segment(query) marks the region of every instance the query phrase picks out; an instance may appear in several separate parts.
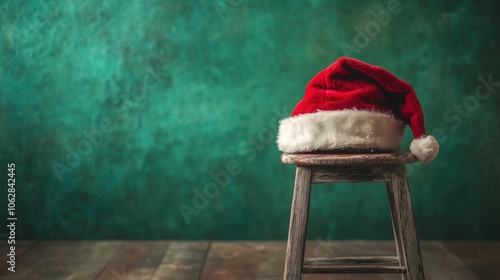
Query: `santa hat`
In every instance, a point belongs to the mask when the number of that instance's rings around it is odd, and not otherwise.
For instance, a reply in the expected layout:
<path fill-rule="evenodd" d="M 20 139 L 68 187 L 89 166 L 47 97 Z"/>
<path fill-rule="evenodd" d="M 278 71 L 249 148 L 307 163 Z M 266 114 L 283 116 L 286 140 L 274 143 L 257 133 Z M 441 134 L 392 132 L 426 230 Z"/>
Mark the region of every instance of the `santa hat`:
<path fill-rule="evenodd" d="M 277 142 L 280 150 L 289 153 L 309 152 L 321 150 L 356 149 L 398 150 L 404 137 L 405 125 L 409 125 L 413 133 L 414 139 L 409 148 L 421 163 L 428 163 L 435 158 L 439 150 L 439 145 L 434 137 L 426 134 L 423 115 L 421 106 L 411 85 L 401 80 L 383 68 L 375 66 L 350 58 L 342 57 L 314 77 L 307 85 L 304 98 L 297 105 L 293 111 L 291 117 L 281 120 L 279 130 Z"/>

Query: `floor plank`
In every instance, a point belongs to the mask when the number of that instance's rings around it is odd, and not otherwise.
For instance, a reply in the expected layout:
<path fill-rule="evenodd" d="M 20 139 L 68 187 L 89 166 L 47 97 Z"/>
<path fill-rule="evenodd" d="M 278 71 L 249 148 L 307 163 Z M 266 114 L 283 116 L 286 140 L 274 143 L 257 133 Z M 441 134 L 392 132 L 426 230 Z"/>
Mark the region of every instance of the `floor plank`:
<path fill-rule="evenodd" d="M 284 270 L 286 244 L 282 242 L 214 242 L 208 255 L 201 279 L 204 280 L 237 280 L 244 279 L 261 280 L 282 279 Z"/>
<path fill-rule="evenodd" d="M 120 279 L 135 280 L 149 280 L 159 266 L 164 255 L 168 247 L 168 242 L 164 241 L 143 241 L 139 242 L 124 242 L 102 271 L 99 274 L 95 279 L 100 280 Z"/>
<path fill-rule="evenodd" d="M 79 246 L 75 247 L 68 258 L 64 260 L 56 269 L 51 270 L 50 274 L 46 274 L 45 279 L 74 280 L 94 279 L 114 255 L 123 243 L 119 241 L 82 241 Z"/>
<path fill-rule="evenodd" d="M 0 272 L 4 270 L 7 271 L 8 266 L 7 261 L 9 257 L 7 255 L 10 251 L 11 244 L 8 244 L 8 242 L 4 240 L 0 240 Z M 15 248 L 16 258 L 18 258 L 24 253 L 37 243 L 36 241 L 16 241 Z"/>
<path fill-rule="evenodd" d="M 110 241 L 43 241 L 39 242 L 17 242 L 16 273 L 8 272 L 5 264 L 0 272 L 0 279 L 61 280 L 94 279 L 117 280 L 175 279 L 184 280 L 221 280 L 244 279 L 261 280 L 282 279 L 284 269 L 286 241 L 272 242 L 261 241 L 253 242 L 244 242 L 172 241 L 138 241 L 132 242 Z M 443 279 L 458 280 L 496 280 L 500 274 L 500 242 L 439 242 L 421 242 L 422 256 L 427 280 Z M 395 246 L 392 241 L 373 242 L 357 241 L 325 242 L 319 239 L 315 241 L 307 241 L 305 257 L 378 256 L 396 256 Z M 339 280 L 372 279 L 385 280 L 400 279 L 400 275 L 386 274 L 375 275 L 355 274 L 338 274 L 336 275 L 304 275 L 304 280 Z M 0 243 L 0 249 L 6 252 L 7 246 Z"/>
<path fill-rule="evenodd" d="M 182 280 L 194 280 L 199 279 L 205 260 L 208 251 L 210 247 L 210 243 L 205 241 L 197 241 L 193 242 L 172 242 L 162 260 L 152 279 L 155 280 L 171 279 Z"/>
<path fill-rule="evenodd" d="M 27 279 L 34 280 L 45 279 L 45 275 L 50 275 L 51 272 L 59 269 L 61 264 L 68 258 L 71 257 L 71 252 L 82 242 L 54 241 L 46 241 L 42 242 L 39 242 L 33 246 L 30 250 L 16 258 L 16 272 L 12 273 L 5 270 L 0 271 L 1 280 L 8 280 Z"/>
<path fill-rule="evenodd" d="M 425 275 L 427 280 L 440 280 L 444 279 L 463 280 L 476 280 L 480 279 L 471 271 L 461 259 L 450 252 L 443 244 L 443 242 L 422 242 L 421 246 L 424 269 Z"/>
<path fill-rule="evenodd" d="M 447 242 L 443 244 L 448 250 L 461 259 L 463 263 L 481 279 L 488 280 L 496 280 L 500 278 L 500 242 Z"/>

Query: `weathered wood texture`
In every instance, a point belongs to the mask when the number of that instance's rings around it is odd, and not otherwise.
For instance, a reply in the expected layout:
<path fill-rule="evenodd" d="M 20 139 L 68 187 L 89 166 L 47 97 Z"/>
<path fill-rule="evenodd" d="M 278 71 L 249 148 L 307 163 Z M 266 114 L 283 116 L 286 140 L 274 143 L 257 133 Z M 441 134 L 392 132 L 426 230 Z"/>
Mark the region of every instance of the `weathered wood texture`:
<path fill-rule="evenodd" d="M 500 252 L 500 242 L 458 242 L 454 242 L 447 242 L 443 243 L 439 242 L 433 242 L 432 244 L 446 248 L 448 250 L 443 250 L 435 254 L 438 259 L 434 262 L 437 263 L 444 261 L 444 255 L 455 255 L 455 267 L 454 271 L 460 270 L 466 268 L 470 269 L 477 277 L 476 279 L 496 279 L 500 278 Z M 426 252 L 426 244 L 424 241 L 423 251 Z M 493 269 L 491 265 L 495 266 Z"/>
<path fill-rule="evenodd" d="M 8 272 L 5 265 L 0 270 L 0 279 L 30 280 L 35 279 L 58 280 L 81 279 L 96 279 L 96 275 L 102 275 L 114 263 L 130 264 L 131 270 L 125 270 L 126 275 L 109 275 L 108 280 L 178 279 L 227 280 L 239 279 L 260 280 L 282 279 L 284 269 L 286 242 L 214 242 L 209 246 L 207 241 L 160 242 L 80 241 L 75 242 L 61 241 L 43 241 L 41 242 L 18 242 L 35 245 L 22 253 L 18 253 L 16 261 L 16 273 Z M 500 273 L 500 242 L 421 242 L 426 280 L 441 280 L 445 279 L 462 280 L 498 280 Z M 335 257 L 348 259 L 352 256 L 392 256 L 396 254 L 393 242 L 387 241 L 368 242 L 364 241 L 342 241 L 330 242 L 314 236 L 306 245 L 305 257 L 310 258 L 328 258 Z M 398 274 L 339 274 L 335 275 L 305 274 L 303 280 L 360 280 L 364 279 L 377 280 L 391 280 L 402 279 Z M 152 248 L 154 244 L 158 245 L 160 251 L 165 251 L 163 257 L 158 257 L 158 250 Z M 5 246 L 0 246 L 2 256 L 5 252 Z"/>
<path fill-rule="evenodd" d="M 0 271 L 2 268 L 7 266 L 7 262 L 9 258 L 9 257 L 6 255 L 10 253 L 10 247 L 14 245 L 8 244 L 7 240 L 1 240 L 0 243 Z M 34 241 L 16 241 L 15 245 L 14 243 L 16 257 L 18 258 L 24 253 L 35 245 L 37 243 Z"/>
<path fill-rule="evenodd" d="M 403 267 L 399 266 L 341 266 L 337 265 L 331 266 L 326 266 L 322 265 L 318 266 L 308 265 L 303 265 L 303 273 L 314 274 L 326 274 L 330 273 L 332 274 L 349 273 L 353 274 L 364 273 L 398 273 L 400 274 L 405 272 L 407 270 Z"/>
<path fill-rule="evenodd" d="M 172 242 L 167 251 L 159 263 L 159 266 L 153 277 L 148 279 L 158 280 L 167 279 L 175 279 L 182 280 L 199 279 L 210 247 L 210 243 L 205 241 L 198 241 L 196 242 Z"/>
<path fill-rule="evenodd" d="M 64 259 L 57 268 L 50 269 L 45 275 L 44 279 L 95 279 L 98 274 L 100 273 L 107 263 L 115 254 L 122 243 L 123 242 L 102 242 L 82 241 L 72 247 L 72 250 L 69 256 Z"/>
<path fill-rule="evenodd" d="M 499 279 L 498 269 L 496 276 L 490 275 L 492 277 L 478 277 L 471 269 L 466 266 L 462 260 L 445 248 L 441 242 L 423 242 L 422 247 L 424 264 L 425 266 L 425 275 L 427 280 L 450 279 L 467 279 L 471 280 L 486 279 Z M 491 262 L 492 265 L 495 262 Z M 484 270 L 488 272 L 488 269 Z"/>
<path fill-rule="evenodd" d="M 411 163 L 417 161 L 416 157 L 410 152 L 403 152 L 401 153 L 385 153 L 363 154 L 291 154 L 285 153 L 281 155 L 281 162 L 285 164 L 304 165 L 375 165 L 398 164 Z"/>
<path fill-rule="evenodd" d="M 387 182 L 386 187 L 391 213 L 391 218 L 394 236 L 396 250 L 396 254 L 398 258 L 398 262 L 400 266 L 405 266 L 404 257 L 404 252 L 403 245 L 401 237 L 401 227 L 399 221 L 400 216 L 401 216 L 399 207 L 397 199 L 394 192 L 393 185 L 391 182 Z"/>
<path fill-rule="evenodd" d="M 405 164 L 416 160 L 414 155 L 410 153 L 387 153 L 383 154 L 282 154 L 281 159 L 283 163 L 298 165 L 297 170 L 290 222 L 289 235 L 285 268 L 285 279 L 302 279 L 302 273 L 402 273 L 402 279 L 411 280 L 421 280 L 425 279 L 413 211 Z M 338 264 L 339 259 L 309 259 L 304 262 L 304 253 L 305 245 L 301 243 L 304 239 L 307 230 L 309 199 L 311 184 L 318 183 L 335 183 L 337 182 L 386 182 L 391 212 L 393 228 L 395 236 L 397 265 L 388 266 L 367 264 L 346 266 Z M 357 259 L 353 258 L 349 261 L 362 263 L 367 258 Z M 307 181 L 300 175 L 307 170 Z"/>
<path fill-rule="evenodd" d="M 66 266 L 71 266 L 75 267 L 78 265 L 89 260 L 75 260 L 75 263 L 71 263 L 71 257 L 79 258 L 81 256 L 75 256 L 74 253 L 81 254 L 85 249 L 86 244 L 82 241 L 75 242 L 61 241 L 47 241 L 45 242 L 39 242 L 33 246 L 30 250 L 16 258 L 16 273 L 11 273 L 6 271 L 6 267 L 3 267 L 0 274 L 2 279 L 28 279 L 32 280 L 43 279 L 71 279 L 66 275 L 67 271 L 65 270 Z M 101 260 L 101 263 L 104 263 L 108 260 Z"/>
<path fill-rule="evenodd" d="M 377 166 L 369 165 L 367 166 L 361 166 L 357 167 L 351 166 L 310 166 L 312 173 L 312 183 L 314 184 L 333 183 L 331 182 L 342 183 L 367 182 L 386 182 L 390 180 L 390 175 L 387 171 L 387 166 Z"/>
<path fill-rule="evenodd" d="M 396 220 L 396 227 L 400 229 L 395 232 L 399 233 L 399 238 L 396 237 L 399 257 L 401 257 L 401 253 L 400 250 L 402 250 L 402 255 L 406 269 L 406 279 L 411 280 L 424 280 L 424 276 L 423 267 L 420 250 L 414 218 L 411 196 L 406 173 L 406 169 L 404 164 L 391 165 L 391 182 L 388 183 L 389 194 L 394 200 L 391 210 L 395 214 Z"/>
<path fill-rule="evenodd" d="M 308 217 L 312 175 L 310 168 L 306 167 L 297 166 L 293 198 L 291 211 L 288 241 L 285 265 L 285 279 L 290 280 L 300 280 L 302 275 L 302 264 L 304 257 L 305 246 L 307 226 Z"/>
<path fill-rule="evenodd" d="M 115 255 L 110 259 L 108 263 L 100 273 L 96 279 L 100 280 L 119 279 L 143 279 L 153 274 L 159 265 L 169 243 L 163 242 L 152 241 L 150 242 L 143 242 L 139 243 L 135 242 L 124 242 Z"/>
<path fill-rule="evenodd" d="M 269 242 L 216 242 L 211 247 L 203 272 L 201 280 L 215 280 L 264 279 L 268 280 L 275 279 L 279 279 L 283 277 L 285 258 L 285 243 Z"/>
<path fill-rule="evenodd" d="M 304 261 L 304 265 L 324 265 L 345 264 L 399 264 L 399 258 L 395 257 L 387 256 L 381 256 L 377 257 L 371 256 L 365 257 L 348 257 L 326 258 L 306 258 Z"/>
<path fill-rule="evenodd" d="M 312 237 L 312 240 L 308 240 L 306 247 L 305 258 L 351 258 L 356 257 L 366 258 L 376 256 L 395 256 L 394 244 L 391 242 L 377 242 L 353 241 L 331 242 L 321 237 Z M 304 280 L 346 280 L 359 279 L 382 280 L 392 280 L 401 279 L 401 276 L 397 274 L 374 274 L 370 275 L 356 274 L 339 274 L 333 275 L 329 274 L 306 274 L 302 276 Z"/>

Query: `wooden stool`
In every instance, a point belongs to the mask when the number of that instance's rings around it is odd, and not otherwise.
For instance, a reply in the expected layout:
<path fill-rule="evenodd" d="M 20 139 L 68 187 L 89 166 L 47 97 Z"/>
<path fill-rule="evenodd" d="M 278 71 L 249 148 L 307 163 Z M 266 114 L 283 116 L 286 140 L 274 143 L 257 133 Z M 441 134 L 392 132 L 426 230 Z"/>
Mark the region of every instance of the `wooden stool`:
<path fill-rule="evenodd" d="M 296 164 L 296 174 L 291 212 L 285 269 L 285 280 L 301 279 L 302 274 L 357 273 L 397 273 L 402 274 L 402 279 L 413 280 L 424 279 L 423 267 L 415 225 L 410 192 L 406 172 L 405 164 L 417 161 L 415 155 L 408 153 L 350 154 L 283 154 L 280 159 L 283 164 Z M 385 182 L 389 198 L 394 233 L 397 252 L 397 256 L 377 257 L 304 258 L 310 196 L 311 184 L 334 183 L 336 182 Z"/>

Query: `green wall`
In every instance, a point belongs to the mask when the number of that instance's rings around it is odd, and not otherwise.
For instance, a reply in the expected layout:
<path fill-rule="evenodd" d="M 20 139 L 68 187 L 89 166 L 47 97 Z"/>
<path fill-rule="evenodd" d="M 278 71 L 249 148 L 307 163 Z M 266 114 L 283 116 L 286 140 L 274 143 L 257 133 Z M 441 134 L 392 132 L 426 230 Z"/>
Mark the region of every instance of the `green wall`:
<path fill-rule="evenodd" d="M 398 4 L 383 0 L 363 1 L 255 1 L 239 0 L 197 1 L 149 1 L 89 0 L 76 4 L 68 0 L 24 1 L 2 0 L 0 6 L 1 23 L 0 44 L 0 137 L 2 172 L 7 177 L 7 162 L 16 163 L 16 210 L 18 239 L 286 239 L 294 173 L 294 167 L 281 165 L 275 141 L 278 119 L 288 116 L 303 94 L 304 87 L 312 76 L 345 54 L 385 68 L 414 85 L 425 112 L 428 131 L 441 140 L 441 152 L 432 164 L 410 166 L 410 177 L 419 232 L 422 239 L 498 239 L 500 235 L 499 170 L 500 107 L 499 24 L 499 1 L 402 1 Z M 350 185 L 318 186 L 313 189 L 309 239 L 389 239 L 392 233 L 384 185 Z M 0 186 L 0 221 L 6 221 L 7 185 Z M 388 21 L 373 15 L 389 9 L 393 12 Z M 371 36 L 363 39 L 356 32 L 366 28 Z M 206 189 L 211 197 L 192 200 Z M 404 148 L 411 142 L 411 133 L 407 131 Z M 190 213 L 187 224 L 179 208 Z M 490 78 L 493 84 L 475 89 Z"/>

